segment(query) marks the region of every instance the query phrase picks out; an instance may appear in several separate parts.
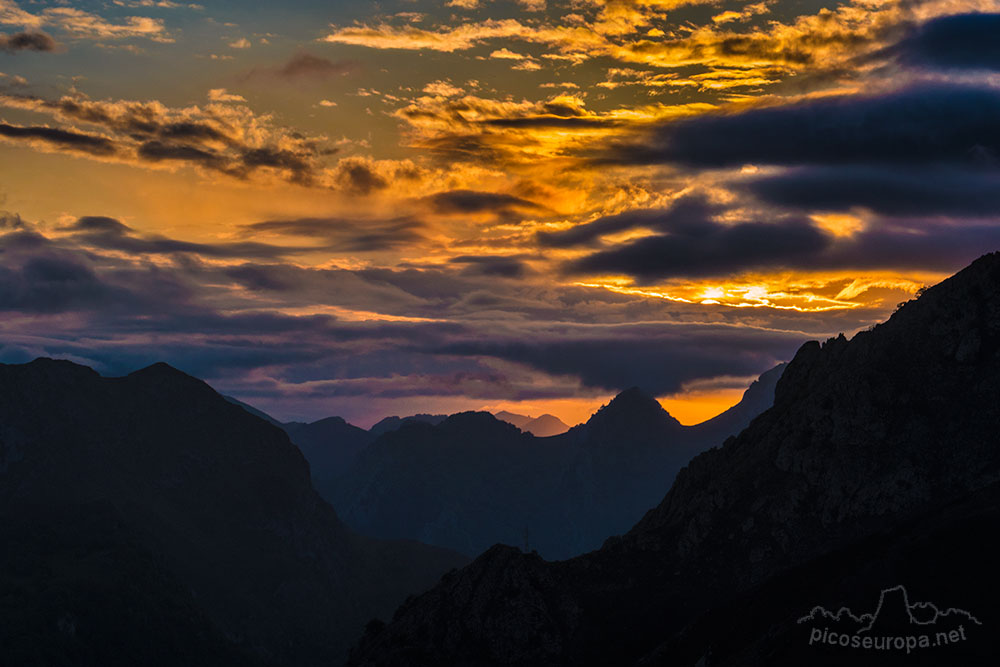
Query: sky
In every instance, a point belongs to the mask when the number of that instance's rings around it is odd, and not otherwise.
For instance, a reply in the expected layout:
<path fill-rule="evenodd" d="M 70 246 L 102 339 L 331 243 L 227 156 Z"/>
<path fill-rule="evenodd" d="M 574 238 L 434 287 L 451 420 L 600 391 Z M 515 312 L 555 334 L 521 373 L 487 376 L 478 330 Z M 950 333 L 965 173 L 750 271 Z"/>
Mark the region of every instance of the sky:
<path fill-rule="evenodd" d="M 763 0 L 405 0 L 378 2 L 105 0 L 93 1 L 0 0 L 0 363 L 21 363 L 42 355 L 72 359 L 114 376 L 163 360 L 282 419 L 310 420 L 336 414 L 365 427 L 386 415 L 483 409 L 554 415 L 578 423 L 620 390 L 639 385 L 685 423 L 696 423 L 732 405 L 753 378 L 794 354 L 803 341 L 862 330 L 886 318 L 901 302 L 1000 245 L 1000 0 Z"/>

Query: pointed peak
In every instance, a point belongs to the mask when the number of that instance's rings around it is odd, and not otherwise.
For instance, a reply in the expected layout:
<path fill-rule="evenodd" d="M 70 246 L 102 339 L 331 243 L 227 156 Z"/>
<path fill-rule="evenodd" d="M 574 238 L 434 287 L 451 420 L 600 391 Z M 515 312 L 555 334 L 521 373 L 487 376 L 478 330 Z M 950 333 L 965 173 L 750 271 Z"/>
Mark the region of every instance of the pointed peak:
<path fill-rule="evenodd" d="M 622 400 L 651 399 L 652 397 L 637 386 L 633 386 L 621 391 L 614 397 L 613 401 Z"/>
<path fill-rule="evenodd" d="M 128 377 L 137 377 L 141 376 L 158 377 L 168 377 L 172 376 L 177 377 L 191 378 L 192 377 L 170 365 L 161 361 L 152 364 L 129 374 Z"/>
<path fill-rule="evenodd" d="M 611 400 L 609 404 L 604 409 L 628 409 L 641 408 L 659 411 L 665 411 L 657 400 L 653 397 L 637 387 L 632 387 L 621 392 Z"/>
<path fill-rule="evenodd" d="M 536 418 L 532 419 L 523 426 L 521 430 L 531 433 L 538 437 L 548 437 L 561 434 L 569 430 L 569 426 L 557 417 L 548 413 L 546 413 Z"/>
<path fill-rule="evenodd" d="M 588 420 L 587 424 L 591 426 L 602 424 L 613 424 L 631 427 L 655 422 L 666 425 L 680 427 L 680 423 L 666 411 L 655 398 L 637 387 L 632 387 L 620 393 Z"/>

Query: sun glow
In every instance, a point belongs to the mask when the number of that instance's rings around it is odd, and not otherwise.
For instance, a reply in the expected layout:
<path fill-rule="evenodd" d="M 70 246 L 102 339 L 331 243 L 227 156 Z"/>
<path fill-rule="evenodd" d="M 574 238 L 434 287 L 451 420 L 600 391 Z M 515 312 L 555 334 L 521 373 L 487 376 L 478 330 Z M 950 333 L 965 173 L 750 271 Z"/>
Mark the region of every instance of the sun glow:
<path fill-rule="evenodd" d="M 937 274 L 918 275 L 911 278 L 882 274 L 858 277 L 839 274 L 783 274 L 755 276 L 750 275 L 723 283 L 673 282 L 660 286 L 636 286 L 626 277 L 603 277 L 597 280 L 573 283 L 582 287 L 607 290 L 616 293 L 686 303 L 733 308 L 759 308 L 814 313 L 884 306 L 892 298 L 908 298 L 922 286 L 940 279 Z"/>

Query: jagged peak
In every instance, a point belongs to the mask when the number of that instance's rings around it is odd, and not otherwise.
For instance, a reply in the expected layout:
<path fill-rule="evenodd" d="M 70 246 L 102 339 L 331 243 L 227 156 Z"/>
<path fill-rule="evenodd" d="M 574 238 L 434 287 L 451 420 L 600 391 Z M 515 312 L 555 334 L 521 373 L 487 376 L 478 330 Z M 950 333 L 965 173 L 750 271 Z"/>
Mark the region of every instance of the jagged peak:
<path fill-rule="evenodd" d="M 842 363 L 838 360 L 851 358 L 855 364 L 862 363 L 857 357 L 903 351 L 914 359 L 949 358 L 962 362 L 972 362 L 980 353 L 982 338 L 990 330 L 995 337 L 1000 323 L 1000 252 L 991 252 L 981 257 L 959 272 L 935 285 L 920 291 L 916 298 L 902 304 L 888 320 L 856 335 L 849 339 L 842 333 L 823 342 L 809 341 L 801 346 L 779 380 L 775 394 L 775 404 L 783 403 L 803 394 L 811 382 L 820 382 L 828 371 Z"/>

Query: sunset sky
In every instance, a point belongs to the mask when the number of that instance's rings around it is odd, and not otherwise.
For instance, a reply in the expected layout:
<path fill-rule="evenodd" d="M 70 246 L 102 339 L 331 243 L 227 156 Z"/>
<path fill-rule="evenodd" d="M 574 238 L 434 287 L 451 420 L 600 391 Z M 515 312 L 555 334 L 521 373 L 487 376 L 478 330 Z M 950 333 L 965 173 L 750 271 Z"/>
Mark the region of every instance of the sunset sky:
<path fill-rule="evenodd" d="M 385 415 L 487 408 L 553 414 L 575 424 L 620 390 L 637 385 L 656 395 L 684 423 L 697 422 L 733 404 L 752 378 L 791 356 L 803 341 L 867 328 L 926 286 L 1000 245 L 1000 0 L 821 1 L 581 0 L 216 1 L 118 0 L 99 2 L 0 0 L 0 362 L 17 363 L 42 355 L 73 359 L 114 376 L 163 360 L 283 419 L 314 419 L 336 414 L 365 427 Z"/>

